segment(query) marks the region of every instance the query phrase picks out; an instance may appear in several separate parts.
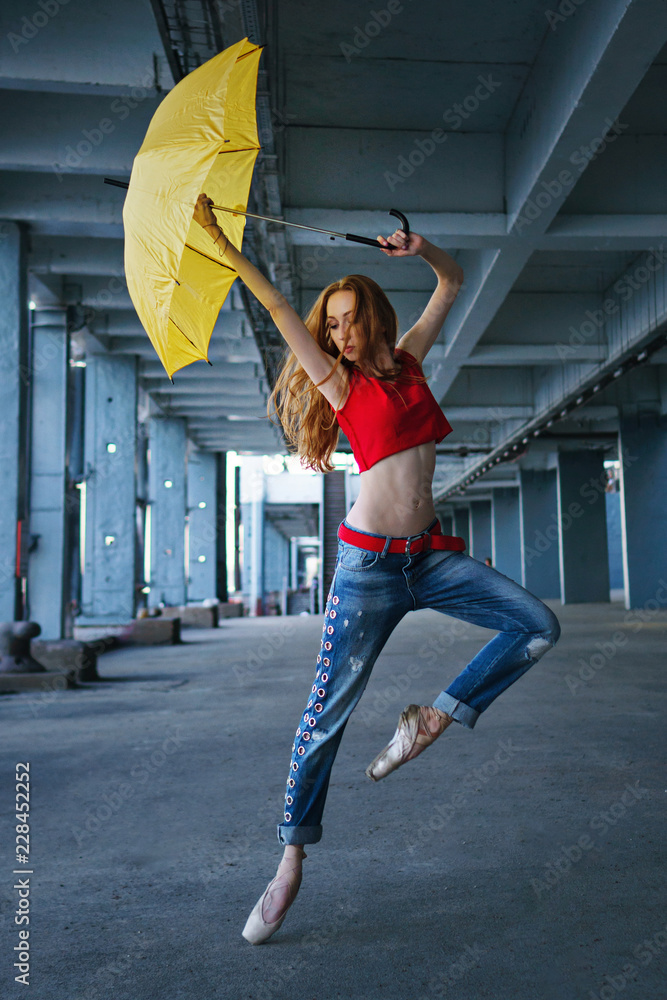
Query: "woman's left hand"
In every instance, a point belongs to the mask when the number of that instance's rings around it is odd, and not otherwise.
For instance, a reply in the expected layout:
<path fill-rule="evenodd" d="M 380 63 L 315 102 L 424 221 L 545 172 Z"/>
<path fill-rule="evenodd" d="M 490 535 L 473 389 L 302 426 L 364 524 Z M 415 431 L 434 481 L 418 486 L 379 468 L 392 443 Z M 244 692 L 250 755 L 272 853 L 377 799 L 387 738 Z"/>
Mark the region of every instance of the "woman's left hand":
<path fill-rule="evenodd" d="M 405 232 L 401 229 L 397 229 L 392 235 L 386 238 L 381 235 L 377 237 L 378 241 L 383 245 L 383 253 L 389 256 L 396 257 L 419 255 L 421 252 L 426 242 L 423 237 L 413 232 L 406 237 Z"/>

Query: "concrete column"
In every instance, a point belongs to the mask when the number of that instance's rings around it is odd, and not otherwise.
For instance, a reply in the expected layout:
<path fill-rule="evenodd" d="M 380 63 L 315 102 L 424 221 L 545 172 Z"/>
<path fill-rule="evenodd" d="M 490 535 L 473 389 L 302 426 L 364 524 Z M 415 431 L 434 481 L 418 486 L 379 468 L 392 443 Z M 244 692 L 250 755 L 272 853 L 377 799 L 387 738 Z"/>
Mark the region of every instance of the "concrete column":
<path fill-rule="evenodd" d="M 442 529 L 443 534 L 450 535 L 454 535 L 453 515 L 449 512 L 441 513 L 436 510 Z"/>
<path fill-rule="evenodd" d="M 30 534 L 35 546 L 28 557 L 28 617 L 41 625 L 43 639 L 58 639 L 64 637 L 65 604 L 69 597 L 69 582 L 66 570 L 66 526 L 67 428 L 69 357 L 66 308 L 37 309 L 33 312 L 31 356 L 31 389 L 29 514 Z"/>
<path fill-rule="evenodd" d="M 150 404 L 140 386 L 139 390 L 138 413 L 142 418 L 137 426 L 136 475 L 136 500 L 137 504 L 136 521 L 136 569 L 137 583 L 141 585 L 141 592 L 137 592 L 136 611 L 149 607 L 150 595 L 151 563 L 152 558 L 150 525 L 152 516 L 149 475 L 150 442 L 149 437 L 150 421 L 149 416 Z"/>
<path fill-rule="evenodd" d="M 274 525 L 269 519 L 264 517 L 264 539 L 263 560 L 265 569 L 264 574 L 264 590 L 265 594 L 272 592 L 280 592 L 281 598 L 288 585 L 290 542 Z"/>
<path fill-rule="evenodd" d="M 667 473 L 667 417 L 647 414 L 630 418 L 622 418 L 620 424 L 619 454 L 621 473 L 621 516 L 626 608 L 655 607 L 658 601 L 663 607 L 667 602 Z"/>
<path fill-rule="evenodd" d="M 320 509 L 319 529 L 320 551 L 321 556 L 318 588 L 320 609 L 324 610 L 326 599 L 332 582 L 338 549 L 338 527 L 346 515 L 345 496 L 345 471 L 335 470 L 320 477 L 322 490 Z"/>
<path fill-rule="evenodd" d="M 234 467 L 234 556 L 233 583 L 233 589 L 238 596 L 241 593 L 243 584 L 241 566 L 241 535 L 242 531 L 241 512 L 241 470 L 237 463 Z"/>
<path fill-rule="evenodd" d="M 487 557 L 492 559 L 491 501 L 485 500 L 471 501 L 470 508 L 470 545 L 469 554 L 482 563 Z"/>
<path fill-rule="evenodd" d="M 0 226 L 0 342 L 0 410 L 2 414 L 2 433 L 0 437 L 0 554 L 0 621 L 14 621 L 20 612 L 20 589 L 17 574 L 17 524 L 25 515 L 24 470 L 25 408 L 27 387 L 28 321 L 25 249 L 24 234 L 18 225 L 4 221 Z"/>
<path fill-rule="evenodd" d="M 219 452 L 215 454 L 216 472 L 216 566 L 215 593 L 219 600 L 224 603 L 229 600 L 229 592 L 230 582 L 228 576 L 227 551 L 228 528 L 227 519 L 227 452 Z"/>
<path fill-rule="evenodd" d="M 516 582 L 521 583 L 521 544 L 519 490 L 513 487 L 497 487 L 492 490 L 492 561 L 494 568 Z"/>
<path fill-rule="evenodd" d="M 216 597 L 217 555 L 217 540 L 219 521 L 221 515 L 223 531 L 225 511 L 217 512 L 217 454 L 192 449 L 188 455 L 187 470 L 187 496 L 188 518 L 187 525 L 189 574 L 188 579 L 188 601 L 197 602 Z"/>
<path fill-rule="evenodd" d="M 545 599 L 560 597 L 560 577 L 557 473 L 555 469 L 522 469 L 520 471 L 520 510 L 522 573 L 521 582 L 524 587 L 536 596 Z"/>
<path fill-rule="evenodd" d="M 256 457 L 244 457 L 241 478 L 241 496 L 243 539 L 243 590 L 247 596 L 249 616 L 263 615 L 264 575 L 263 552 L 263 532 L 265 487 L 262 456 Z"/>
<path fill-rule="evenodd" d="M 134 618 L 135 598 L 135 554 L 137 395 L 137 367 L 135 358 L 107 355 L 89 355 L 86 360 L 84 453 L 85 479 L 81 500 L 83 506 L 82 519 L 85 526 L 81 543 L 85 555 L 82 585 L 82 613 L 79 623 L 126 623 Z"/>
<path fill-rule="evenodd" d="M 610 591 L 624 591 L 623 547 L 621 517 L 621 495 L 619 491 L 610 491 L 605 493 L 608 552 L 609 558 Z"/>
<path fill-rule="evenodd" d="M 467 506 L 454 508 L 453 521 L 453 534 L 464 539 L 466 546 L 466 551 L 469 552 L 470 546 L 470 525 L 469 510 Z"/>
<path fill-rule="evenodd" d="M 263 546 L 264 504 L 263 498 L 257 498 L 250 503 L 250 515 L 249 530 L 246 536 L 248 543 L 249 573 L 248 577 L 250 588 L 250 615 L 259 616 L 264 615 L 264 555 Z"/>
<path fill-rule="evenodd" d="M 296 537 L 292 537 L 290 541 L 290 590 L 296 590 L 298 586 L 298 575 L 297 571 L 298 565 L 298 542 Z"/>
<path fill-rule="evenodd" d="M 186 601 L 185 537 L 186 497 L 186 421 L 182 419 L 153 415 L 150 420 L 149 437 L 150 456 L 149 473 L 149 488 L 151 505 L 151 576 L 149 606 L 156 606 L 163 602 L 171 606 L 183 605 Z"/>
<path fill-rule="evenodd" d="M 605 503 L 604 499 L 606 478 L 603 461 L 603 450 L 565 451 L 558 453 L 558 498 L 561 598 L 562 603 L 609 602 L 609 573 Z"/>

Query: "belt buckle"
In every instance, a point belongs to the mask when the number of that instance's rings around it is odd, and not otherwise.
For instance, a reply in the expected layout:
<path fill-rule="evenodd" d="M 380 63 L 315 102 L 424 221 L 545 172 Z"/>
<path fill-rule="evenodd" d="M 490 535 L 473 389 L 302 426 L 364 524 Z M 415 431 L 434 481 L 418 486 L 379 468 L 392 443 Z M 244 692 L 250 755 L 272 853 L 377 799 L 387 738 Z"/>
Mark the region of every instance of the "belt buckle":
<path fill-rule="evenodd" d="M 429 551 L 432 547 L 432 540 L 430 532 L 426 531 L 412 539 L 407 539 L 405 550 L 405 554 L 411 556 L 412 554 L 410 547 L 413 541 L 417 542 L 420 538 L 424 541 L 428 540 L 428 544 L 423 544 L 419 551 Z"/>

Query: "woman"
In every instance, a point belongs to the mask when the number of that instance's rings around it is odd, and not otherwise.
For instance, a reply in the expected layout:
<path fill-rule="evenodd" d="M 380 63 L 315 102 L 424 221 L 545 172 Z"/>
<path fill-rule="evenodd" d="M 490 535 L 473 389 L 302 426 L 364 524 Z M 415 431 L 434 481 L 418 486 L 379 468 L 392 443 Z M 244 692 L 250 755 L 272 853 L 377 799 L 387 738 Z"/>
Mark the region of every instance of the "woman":
<path fill-rule="evenodd" d="M 338 555 L 326 607 L 315 677 L 294 741 L 285 797 L 284 822 L 278 825 L 278 839 L 286 846 L 278 870 L 250 914 L 242 935 L 254 944 L 267 940 L 279 927 L 300 886 L 305 845 L 321 840 L 321 822 L 331 769 L 346 723 L 363 692 L 376 659 L 396 625 L 410 609 L 431 608 L 498 632 L 430 706 L 411 705 L 402 713 L 394 737 L 366 769 L 367 776 L 377 781 L 420 754 L 454 721 L 472 730 L 480 713 L 556 642 L 561 630 L 556 616 L 537 598 L 499 572 L 464 553 L 463 539 L 442 535 L 431 495 L 437 443 L 452 430 L 426 383 L 420 365 L 436 339 L 464 278 L 455 259 L 417 234 L 398 230 L 388 238 L 378 237 L 386 255 L 394 257 L 421 256 L 435 271 L 438 284 L 421 318 L 396 343 L 398 318 L 378 284 L 360 275 L 351 275 L 325 288 L 304 321 L 223 234 L 204 193 L 198 199 L 193 217 L 207 230 L 222 256 L 269 312 L 292 352 L 281 372 L 273 394 L 287 437 L 311 467 L 328 472 L 341 426 L 348 437 L 360 469 L 361 492 L 339 527 Z"/>

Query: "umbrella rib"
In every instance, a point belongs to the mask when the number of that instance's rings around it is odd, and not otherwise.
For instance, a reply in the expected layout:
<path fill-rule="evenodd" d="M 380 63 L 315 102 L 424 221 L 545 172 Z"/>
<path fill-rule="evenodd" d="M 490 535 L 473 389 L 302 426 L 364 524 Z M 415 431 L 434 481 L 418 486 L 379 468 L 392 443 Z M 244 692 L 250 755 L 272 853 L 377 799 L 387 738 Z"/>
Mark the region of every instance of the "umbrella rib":
<path fill-rule="evenodd" d="M 219 261 L 197 249 L 189 244 L 185 243 L 185 247 L 202 256 L 206 259 L 223 267 L 229 270 L 234 271 L 234 269 L 228 265 L 221 261 Z"/>
<path fill-rule="evenodd" d="M 171 322 L 182 335 L 195 349 L 199 351 L 202 360 L 206 360 L 204 356 L 201 354 L 201 350 L 197 346 L 180 328 L 170 316 L 168 321 Z"/>
<path fill-rule="evenodd" d="M 254 48 L 236 58 L 236 62 L 239 62 L 250 56 L 254 55 L 258 49 L 262 49 L 265 47 L 262 45 L 256 45 Z"/>

